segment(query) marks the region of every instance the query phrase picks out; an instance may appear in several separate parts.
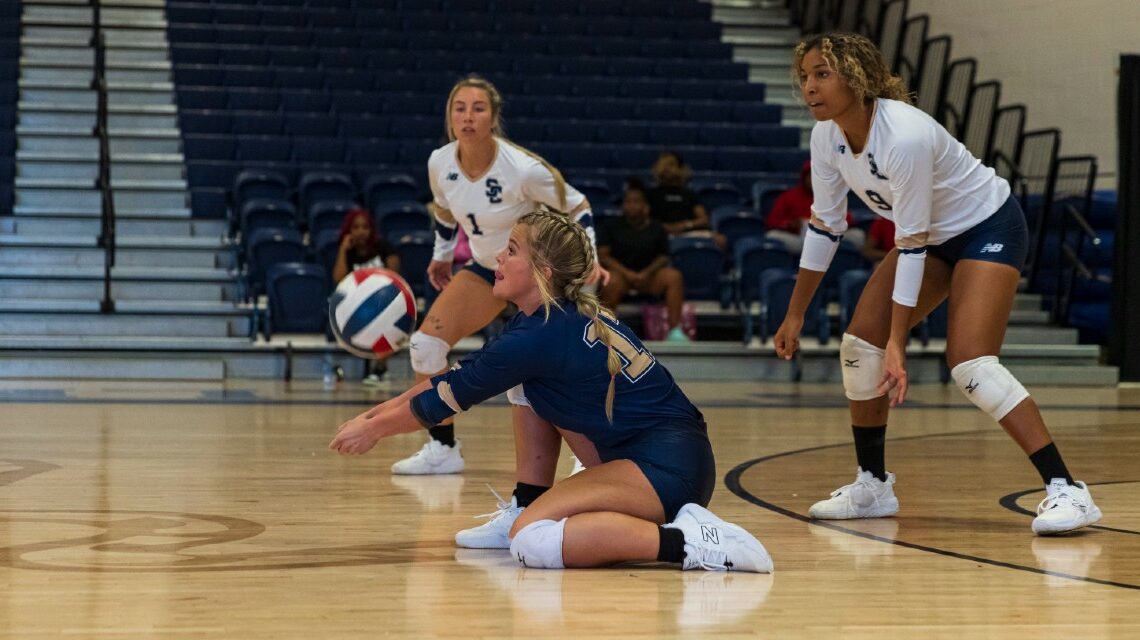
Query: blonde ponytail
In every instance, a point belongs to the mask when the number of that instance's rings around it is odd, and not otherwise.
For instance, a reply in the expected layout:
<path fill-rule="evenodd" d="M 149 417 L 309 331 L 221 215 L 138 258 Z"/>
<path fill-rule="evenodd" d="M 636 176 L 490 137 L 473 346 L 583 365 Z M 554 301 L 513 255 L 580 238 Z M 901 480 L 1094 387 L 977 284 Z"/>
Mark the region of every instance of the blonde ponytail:
<path fill-rule="evenodd" d="M 613 330 L 602 318 L 615 319 L 613 313 L 602 305 L 596 296 L 584 288 L 593 273 L 596 260 L 593 247 L 584 228 L 566 216 L 554 212 L 537 211 L 523 215 L 517 223 L 527 227 L 532 267 L 544 309 L 545 317 L 549 319 L 550 307 L 560 298 L 574 304 L 581 315 L 591 319 L 593 331 L 607 348 L 607 368 L 610 378 L 605 399 L 606 418 L 612 423 L 616 377 L 624 365 L 613 344 Z M 548 279 L 544 274 L 548 268 L 551 274 Z"/>

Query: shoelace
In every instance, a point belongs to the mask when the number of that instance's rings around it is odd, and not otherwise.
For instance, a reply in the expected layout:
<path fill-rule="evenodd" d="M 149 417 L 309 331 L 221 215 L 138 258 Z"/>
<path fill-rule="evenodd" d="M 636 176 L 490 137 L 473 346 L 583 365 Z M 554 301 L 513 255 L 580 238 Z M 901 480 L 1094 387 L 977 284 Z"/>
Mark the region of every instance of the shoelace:
<path fill-rule="evenodd" d="M 1078 508 L 1082 508 L 1086 506 L 1083 500 L 1081 500 L 1064 490 L 1061 491 L 1051 496 L 1046 496 L 1039 504 L 1037 508 L 1037 513 L 1040 514 L 1050 509 L 1056 504 L 1065 501 L 1071 505 Z"/>
<path fill-rule="evenodd" d="M 489 513 L 472 516 L 475 518 L 489 518 L 493 521 L 502 515 L 512 507 L 511 503 L 503 500 L 502 496 L 495 491 L 489 484 L 486 484 L 487 487 L 495 497 L 497 501 L 497 510 Z"/>
<path fill-rule="evenodd" d="M 858 486 L 862 485 L 873 494 L 874 492 L 869 481 L 860 479 L 857 481 L 841 487 L 831 493 L 831 497 L 835 497 L 846 492 L 852 491 Z"/>
<path fill-rule="evenodd" d="M 726 571 L 728 567 L 727 553 L 714 549 L 693 546 L 697 557 L 693 558 L 700 567 L 706 570 L 719 571 Z"/>

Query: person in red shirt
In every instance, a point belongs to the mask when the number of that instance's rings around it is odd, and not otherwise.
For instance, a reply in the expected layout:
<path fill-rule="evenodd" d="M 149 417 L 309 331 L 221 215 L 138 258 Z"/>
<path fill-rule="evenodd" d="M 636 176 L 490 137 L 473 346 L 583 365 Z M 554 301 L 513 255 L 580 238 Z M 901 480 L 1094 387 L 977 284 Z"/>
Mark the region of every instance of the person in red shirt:
<path fill-rule="evenodd" d="M 862 253 L 865 258 L 876 266 L 895 245 L 894 241 L 895 229 L 893 222 L 883 217 L 877 217 L 869 229 L 864 243 Z"/>
<path fill-rule="evenodd" d="M 802 249 L 803 235 L 806 231 L 807 224 L 811 217 L 811 208 L 814 198 L 811 181 L 811 164 L 809 159 L 802 166 L 799 184 L 784 192 L 776 199 L 766 217 L 767 237 L 781 241 L 792 254 L 799 255 Z M 853 243 L 861 249 L 864 245 L 864 231 L 855 227 L 850 211 L 847 217 L 849 226 L 844 235 L 845 240 Z"/>

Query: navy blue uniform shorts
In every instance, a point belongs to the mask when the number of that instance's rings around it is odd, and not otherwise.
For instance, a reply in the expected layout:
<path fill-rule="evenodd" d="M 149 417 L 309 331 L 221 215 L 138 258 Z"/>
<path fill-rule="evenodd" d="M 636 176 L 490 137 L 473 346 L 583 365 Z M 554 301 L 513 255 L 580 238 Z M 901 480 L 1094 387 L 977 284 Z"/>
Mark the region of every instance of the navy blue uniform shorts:
<path fill-rule="evenodd" d="M 478 276 L 493 286 L 495 281 L 494 270 L 488 269 L 480 265 L 473 260 L 463 266 L 462 270 L 468 271 Z"/>
<path fill-rule="evenodd" d="M 1025 216 L 1016 198 L 1010 196 L 1004 204 L 991 216 L 959 235 L 946 241 L 940 245 L 928 245 L 927 249 L 929 253 L 942 260 L 952 267 L 960 260 L 969 259 L 993 262 L 1009 265 L 1020 271 L 1024 265 L 1028 250 L 1028 234 Z"/>
<path fill-rule="evenodd" d="M 675 424 L 641 431 L 622 443 L 611 447 L 597 446 L 602 462 L 628 458 L 639 467 L 652 485 L 664 508 L 666 522 L 672 522 L 683 505 L 692 502 L 706 507 L 711 499 L 716 480 L 715 462 L 704 422 Z"/>

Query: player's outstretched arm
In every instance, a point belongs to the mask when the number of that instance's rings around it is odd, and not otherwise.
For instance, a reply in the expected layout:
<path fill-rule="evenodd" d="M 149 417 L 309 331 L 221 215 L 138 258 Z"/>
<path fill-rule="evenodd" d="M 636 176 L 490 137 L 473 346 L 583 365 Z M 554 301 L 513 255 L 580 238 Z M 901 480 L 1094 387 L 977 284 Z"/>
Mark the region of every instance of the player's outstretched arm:
<path fill-rule="evenodd" d="M 410 406 L 412 397 L 432 387 L 430 379 L 415 385 L 404 393 L 377 406 L 342 424 L 330 444 L 328 448 L 344 455 L 359 455 L 367 452 L 383 437 L 416 431 L 422 428 L 419 422 L 412 413 Z"/>

